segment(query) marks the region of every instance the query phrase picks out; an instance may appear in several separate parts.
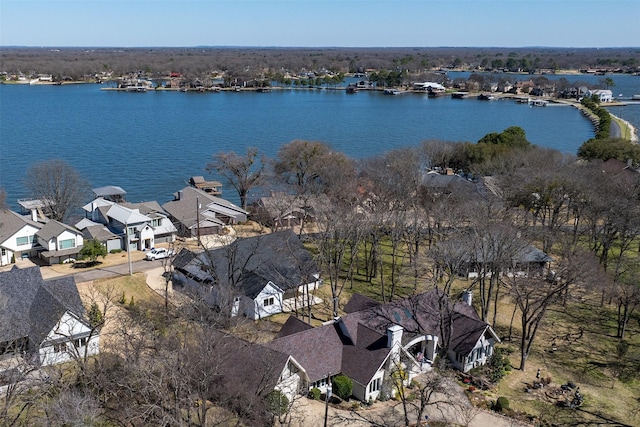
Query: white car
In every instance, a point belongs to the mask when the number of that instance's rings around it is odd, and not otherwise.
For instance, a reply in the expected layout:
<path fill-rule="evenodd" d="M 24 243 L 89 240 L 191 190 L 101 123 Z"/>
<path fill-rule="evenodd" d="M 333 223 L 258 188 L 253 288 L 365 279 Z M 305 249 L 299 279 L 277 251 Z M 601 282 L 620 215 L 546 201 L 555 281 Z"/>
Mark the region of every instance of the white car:
<path fill-rule="evenodd" d="M 173 255 L 173 250 L 169 249 L 161 248 L 155 248 L 146 254 L 146 259 L 148 260 L 152 260 L 163 259 L 169 257 Z"/>

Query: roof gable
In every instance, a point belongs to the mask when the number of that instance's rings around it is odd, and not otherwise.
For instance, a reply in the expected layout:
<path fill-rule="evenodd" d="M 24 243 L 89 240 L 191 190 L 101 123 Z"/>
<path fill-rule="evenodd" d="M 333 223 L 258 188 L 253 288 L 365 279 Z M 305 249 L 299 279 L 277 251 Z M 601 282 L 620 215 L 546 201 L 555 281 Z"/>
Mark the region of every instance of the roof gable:
<path fill-rule="evenodd" d="M 12 236 L 27 226 L 31 226 L 37 229 L 40 229 L 41 225 L 19 214 L 8 209 L 0 209 L 0 244 L 4 242 Z"/>
<path fill-rule="evenodd" d="M 48 241 L 61 235 L 64 231 L 68 231 L 72 233 L 77 235 L 81 234 L 80 231 L 68 225 L 62 223 L 55 220 L 50 220 L 35 234 L 39 237 L 46 241 Z"/>
<path fill-rule="evenodd" d="M 227 246 L 194 254 L 184 250 L 180 252 L 174 261 L 175 268 L 180 270 L 196 280 L 202 282 L 214 282 L 224 284 L 232 284 L 242 287 L 248 295 L 257 295 L 256 290 L 259 286 L 258 293 L 269 281 L 284 291 L 315 281 L 319 270 L 312 258 L 310 253 L 305 249 L 297 235 L 290 230 L 278 232 L 249 238 L 239 239 Z"/>
<path fill-rule="evenodd" d="M 33 344 L 39 344 L 66 312 L 70 312 L 79 319 L 84 318 L 85 311 L 72 276 L 47 281 L 43 280 L 39 267 L 20 269 L 14 266 L 10 271 L 0 273 L 0 300 L 5 301 L 6 308 L 0 308 L 0 322 L 3 326 L 0 330 L 0 342 L 16 339 L 28 336 Z"/>

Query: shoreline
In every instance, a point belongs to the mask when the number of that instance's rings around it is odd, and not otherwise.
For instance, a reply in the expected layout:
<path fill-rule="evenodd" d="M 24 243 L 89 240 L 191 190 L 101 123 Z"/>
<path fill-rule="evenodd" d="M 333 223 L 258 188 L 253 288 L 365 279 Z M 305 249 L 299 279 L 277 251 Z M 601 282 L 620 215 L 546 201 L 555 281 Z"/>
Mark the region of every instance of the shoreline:
<path fill-rule="evenodd" d="M 195 88 L 183 89 L 177 88 L 155 87 L 150 88 L 146 91 L 191 92 L 214 92 L 226 91 L 233 92 L 248 91 L 267 92 L 273 90 L 285 90 L 289 89 L 308 90 L 346 90 L 345 86 L 325 87 L 294 87 L 273 86 L 266 88 L 248 88 L 244 87 L 240 88 L 236 87 L 224 88 Z M 640 140 L 638 133 L 638 129 L 628 121 L 609 112 L 615 123 L 620 129 L 621 138 L 628 139 L 631 143 L 638 144 Z M 554 103 L 572 106 L 581 111 L 592 123 L 595 128 L 598 124 L 597 118 L 589 111 L 573 100 L 561 99 L 541 96 L 535 97 L 549 102 Z M 103 82 L 77 81 L 51 82 L 50 81 L 14 82 L 0 81 L 0 84 L 35 85 L 60 85 L 95 84 L 99 85 Z M 529 97 L 527 94 L 520 95 L 500 93 L 490 93 L 497 99 L 511 99 L 516 100 L 524 96 Z M 127 88 L 107 87 L 101 87 L 100 90 L 107 91 L 131 91 Z M 614 107 L 627 105 L 627 102 L 614 101 L 602 107 Z M 484 93 L 481 91 L 467 93 L 464 98 L 474 97 L 478 94 Z M 418 93 L 414 90 L 406 89 L 398 91 L 400 94 L 405 93 Z M 383 91 L 383 89 L 377 89 L 362 88 L 363 91 Z M 439 96 L 450 95 L 449 91 Z M 568 70 L 564 70 L 563 74 L 568 74 Z M 583 74 L 577 71 L 576 75 Z M 629 134 L 629 139 L 624 137 Z"/>
<path fill-rule="evenodd" d="M 620 130 L 622 138 L 627 139 L 623 137 L 629 132 L 630 136 L 628 140 L 632 143 L 637 144 L 639 143 L 638 131 L 631 123 L 626 120 L 619 117 L 611 113 L 609 113 L 615 121 L 621 122 L 627 130 L 621 128 Z"/>

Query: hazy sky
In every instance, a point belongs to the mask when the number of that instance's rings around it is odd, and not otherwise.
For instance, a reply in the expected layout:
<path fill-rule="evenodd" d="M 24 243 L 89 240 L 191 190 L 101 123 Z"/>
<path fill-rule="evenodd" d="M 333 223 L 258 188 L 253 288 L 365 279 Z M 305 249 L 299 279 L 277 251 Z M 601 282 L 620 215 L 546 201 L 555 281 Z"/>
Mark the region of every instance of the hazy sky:
<path fill-rule="evenodd" d="M 221 46 L 378 47 L 487 46 L 510 47 L 541 46 L 566 47 L 615 47 L 640 46 L 640 0 L 309 0 L 100 0 L 35 1 L 31 0 L 0 0 L 0 46 L 91 46 L 95 47 L 174 46 Z"/>

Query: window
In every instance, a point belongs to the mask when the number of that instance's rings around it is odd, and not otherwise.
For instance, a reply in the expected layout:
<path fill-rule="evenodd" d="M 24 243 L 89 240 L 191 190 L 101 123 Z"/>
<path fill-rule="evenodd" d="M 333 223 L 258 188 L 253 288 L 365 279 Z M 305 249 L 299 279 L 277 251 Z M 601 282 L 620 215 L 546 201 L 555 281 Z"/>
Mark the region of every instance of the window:
<path fill-rule="evenodd" d="M 66 343 L 56 343 L 58 344 L 54 344 L 53 347 L 54 353 L 60 353 L 66 350 Z"/>
<path fill-rule="evenodd" d="M 270 297 L 263 300 L 263 306 L 268 306 L 273 305 L 275 301 L 274 302 L 274 297 Z"/>
<path fill-rule="evenodd" d="M 16 239 L 16 243 L 18 246 L 25 245 L 26 245 L 33 242 L 35 236 L 25 236 L 23 237 L 17 237 Z"/>
<path fill-rule="evenodd" d="M 78 348 L 86 346 L 87 342 L 87 337 L 82 337 L 84 338 L 81 338 L 74 340 L 74 345 L 77 349 Z"/>
<path fill-rule="evenodd" d="M 61 240 L 59 243 L 59 249 L 66 249 L 75 247 L 75 239 L 67 239 L 65 240 Z"/>
<path fill-rule="evenodd" d="M 381 377 L 376 379 L 372 380 L 369 385 L 369 393 L 375 392 L 380 390 L 382 381 Z"/>
<path fill-rule="evenodd" d="M 6 250 L 5 248 L 1 248 L 1 256 L 6 256 Z"/>
<path fill-rule="evenodd" d="M 153 219 L 151 224 L 153 228 L 155 228 L 161 226 L 162 219 Z"/>

